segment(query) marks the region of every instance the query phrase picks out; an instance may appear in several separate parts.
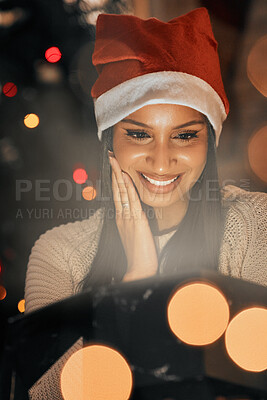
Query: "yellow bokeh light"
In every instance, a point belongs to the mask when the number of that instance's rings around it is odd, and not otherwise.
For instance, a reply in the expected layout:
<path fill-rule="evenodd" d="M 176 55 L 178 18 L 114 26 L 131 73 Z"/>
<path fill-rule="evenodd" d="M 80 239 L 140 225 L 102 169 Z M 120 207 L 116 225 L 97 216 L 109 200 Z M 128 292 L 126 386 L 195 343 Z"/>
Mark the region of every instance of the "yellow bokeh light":
<path fill-rule="evenodd" d="M 94 187 L 90 186 L 88 186 L 84 188 L 82 192 L 82 195 L 84 199 L 89 201 L 95 199 L 96 195 L 96 191 Z"/>
<path fill-rule="evenodd" d="M 25 299 L 23 299 L 19 301 L 18 306 L 18 310 L 22 313 L 26 312 L 25 311 Z"/>
<path fill-rule="evenodd" d="M 101 345 L 90 345 L 76 352 L 69 358 L 62 371 L 61 376 L 61 390 L 65 400 L 83 400 L 85 399 L 100 400 L 106 399 L 111 400 L 125 400 L 129 399 L 132 389 L 132 372 L 127 362 L 119 352 L 109 347 Z"/>
<path fill-rule="evenodd" d="M 4 300 L 6 296 L 7 293 L 5 287 L 1 285 L 0 286 L 0 300 Z"/>
<path fill-rule="evenodd" d="M 267 367 L 267 309 L 258 307 L 254 307 L 241 312 L 232 319 L 226 331 L 225 338 L 226 349 L 231 359 L 240 367 L 248 371 L 257 372 L 264 371 Z"/>
<path fill-rule="evenodd" d="M 206 345 L 214 342 L 222 335 L 227 327 L 229 320 L 229 306 L 224 296 L 217 288 L 206 283 L 199 282 L 195 282 L 179 288 L 171 298 L 168 305 L 167 314 L 169 325 L 173 333 L 182 341 L 191 345 Z"/>
<path fill-rule="evenodd" d="M 257 41 L 252 48 L 248 56 L 247 63 L 247 75 L 251 82 L 258 91 L 266 97 L 267 97 L 267 71 L 266 67 L 267 63 L 267 34 L 258 40 Z"/>
<path fill-rule="evenodd" d="M 260 129 L 256 132 L 254 134 L 251 138 L 248 145 L 248 157 L 250 166 L 253 171 L 262 181 L 267 182 L 267 161 L 266 163 L 267 157 L 267 126 L 265 125 Z"/>
<path fill-rule="evenodd" d="M 31 129 L 36 128 L 39 124 L 39 118 L 36 114 L 30 113 L 31 114 L 27 114 L 24 118 L 24 122 L 25 126 Z"/>

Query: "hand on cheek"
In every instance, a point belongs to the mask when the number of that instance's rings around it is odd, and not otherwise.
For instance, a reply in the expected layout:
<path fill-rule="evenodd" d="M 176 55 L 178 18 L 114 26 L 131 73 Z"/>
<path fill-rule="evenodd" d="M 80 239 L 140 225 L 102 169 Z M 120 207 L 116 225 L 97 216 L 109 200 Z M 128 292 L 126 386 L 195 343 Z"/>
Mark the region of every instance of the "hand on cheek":
<path fill-rule="evenodd" d="M 156 274 L 158 266 L 157 254 L 154 241 L 147 218 L 142 208 L 139 198 L 132 181 L 129 175 L 121 170 L 118 162 L 115 157 L 109 155 L 110 162 L 112 169 L 112 184 L 113 196 L 116 212 L 116 221 L 121 240 L 124 248 L 127 259 L 127 271 L 123 280 L 127 281 L 145 278 Z"/>

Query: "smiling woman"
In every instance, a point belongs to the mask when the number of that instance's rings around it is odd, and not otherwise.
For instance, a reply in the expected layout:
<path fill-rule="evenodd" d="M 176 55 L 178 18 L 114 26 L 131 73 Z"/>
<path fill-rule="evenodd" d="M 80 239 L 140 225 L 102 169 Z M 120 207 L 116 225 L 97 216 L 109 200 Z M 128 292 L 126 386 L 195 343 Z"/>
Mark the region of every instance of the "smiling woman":
<path fill-rule="evenodd" d="M 97 19 L 96 38 L 93 62 L 100 74 L 92 90 L 99 137 L 102 144 L 102 199 L 100 209 L 88 219 L 56 228 L 43 234 L 33 248 L 28 265 L 25 294 L 26 313 L 94 286 L 147 278 L 159 274 L 178 274 L 182 272 L 209 269 L 267 286 L 266 249 L 266 195 L 262 193 L 249 193 L 233 186 L 220 187 L 217 171 L 216 152 L 223 123 L 229 111 L 228 101 L 223 88 L 217 51 L 217 43 L 214 38 L 207 10 L 200 8 L 166 23 L 153 18 L 142 20 L 134 16 L 101 14 Z M 74 346 L 63 359 L 58 361 L 31 390 L 32 398 L 61 399 L 59 384 L 59 375 L 65 360 L 78 348 Z M 51 398 L 51 386 L 55 393 Z"/>
<path fill-rule="evenodd" d="M 204 115 L 190 107 L 174 104 L 153 104 L 144 106 L 120 121 L 113 127 L 104 131 L 102 140 L 103 168 L 102 173 L 103 195 L 107 200 L 104 205 L 103 226 L 97 252 L 89 272 L 81 283 L 84 290 L 93 285 L 140 279 L 159 273 L 176 273 L 197 270 L 203 268 L 217 269 L 222 229 L 221 196 L 218 180 L 216 163 L 214 130 Z M 110 219 L 109 215 L 117 215 Z"/>
<path fill-rule="evenodd" d="M 135 185 L 141 200 L 152 207 L 172 207 L 171 213 L 173 213 L 172 222 L 165 220 L 161 222 L 168 225 L 175 223 L 178 224 L 184 215 L 181 215 L 180 208 L 185 212 L 188 201 L 188 192 L 200 177 L 206 163 L 207 145 L 207 135 L 208 127 L 203 115 L 191 108 L 179 105 L 167 104 L 155 104 L 145 106 L 136 111 L 127 118 L 118 123 L 114 127 L 113 145 L 114 155 L 123 171 L 128 173 Z"/>

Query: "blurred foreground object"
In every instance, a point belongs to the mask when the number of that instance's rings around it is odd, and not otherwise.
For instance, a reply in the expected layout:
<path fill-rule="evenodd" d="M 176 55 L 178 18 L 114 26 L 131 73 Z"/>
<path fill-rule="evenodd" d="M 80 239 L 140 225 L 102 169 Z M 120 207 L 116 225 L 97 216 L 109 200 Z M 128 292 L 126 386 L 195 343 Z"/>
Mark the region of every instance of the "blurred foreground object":
<path fill-rule="evenodd" d="M 76 393 L 84 393 L 89 381 L 99 382 L 99 388 L 94 383 L 94 392 L 103 393 L 104 376 L 110 362 L 103 363 L 99 378 L 92 376 L 86 367 L 86 358 L 76 356 L 88 353 L 92 356 L 92 350 L 100 349 L 102 359 L 104 353 L 115 356 L 116 368 L 122 368 L 123 374 L 118 373 L 122 380 L 126 379 L 128 383 L 120 399 L 145 399 L 162 400 L 167 398 L 183 400 L 188 399 L 215 399 L 222 395 L 228 398 L 267 399 L 267 386 L 266 371 L 267 367 L 266 338 L 267 288 L 214 273 L 204 271 L 199 273 L 161 278 L 155 277 L 136 282 L 121 283 L 107 287 L 100 287 L 49 306 L 22 317 L 10 318 L 4 361 L 5 373 L 2 384 L 2 400 L 9 399 L 11 375 L 16 376 L 18 399 L 27 399 L 27 391 L 42 375 L 50 367 L 82 336 L 85 346 L 74 354 L 78 364 L 69 368 L 70 357 L 63 368 L 64 374 L 61 384 L 66 394 L 66 379 L 78 384 Z M 197 312 L 193 318 L 198 318 L 199 331 L 204 330 L 206 322 L 205 308 L 211 293 L 220 300 L 213 307 L 222 310 L 223 328 L 209 345 L 189 345 L 180 340 L 170 329 L 168 318 L 169 306 L 175 295 L 185 288 L 195 291 L 197 287 L 198 294 L 187 307 L 188 324 L 192 318 L 192 312 Z M 253 341 L 259 349 L 261 371 L 251 372 L 237 365 L 228 341 L 233 332 L 233 324 L 243 312 L 253 313 L 255 308 L 260 310 L 260 319 L 254 318 L 255 325 Z M 241 331 L 235 328 L 235 338 L 239 335 L 239 342 L 251 333 L 251 322 L 247 327 L 242 320 Z M 133 380 L 131 396 L 128 398 L 131 388 L 131 373 Z M 182 324 L 187 324 L 186 315 Z M 71 373 L 67 378 L 67 369 Z M 79 396 L 74 400 L 83 400 Z M 67 395 L 66 400 L 73 399 Z M 202 294 L 198 291 L 201 285 Z"/>

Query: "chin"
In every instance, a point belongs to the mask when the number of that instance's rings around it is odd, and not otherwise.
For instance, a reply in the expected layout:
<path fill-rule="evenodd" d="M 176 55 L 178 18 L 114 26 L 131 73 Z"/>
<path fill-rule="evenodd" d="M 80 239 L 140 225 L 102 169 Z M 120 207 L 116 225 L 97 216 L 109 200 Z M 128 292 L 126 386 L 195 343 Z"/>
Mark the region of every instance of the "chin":
<path fill-rule="evenodd" d="M 142 202 L 147 205 L 154 208 L 163 208 L 172 206 L 177 203 L 182 200 L 178 198 L 176 199 L 168 199 L 160 198 L 150 199 L 146 197 L 143 200 L 141 197 Z"/>

